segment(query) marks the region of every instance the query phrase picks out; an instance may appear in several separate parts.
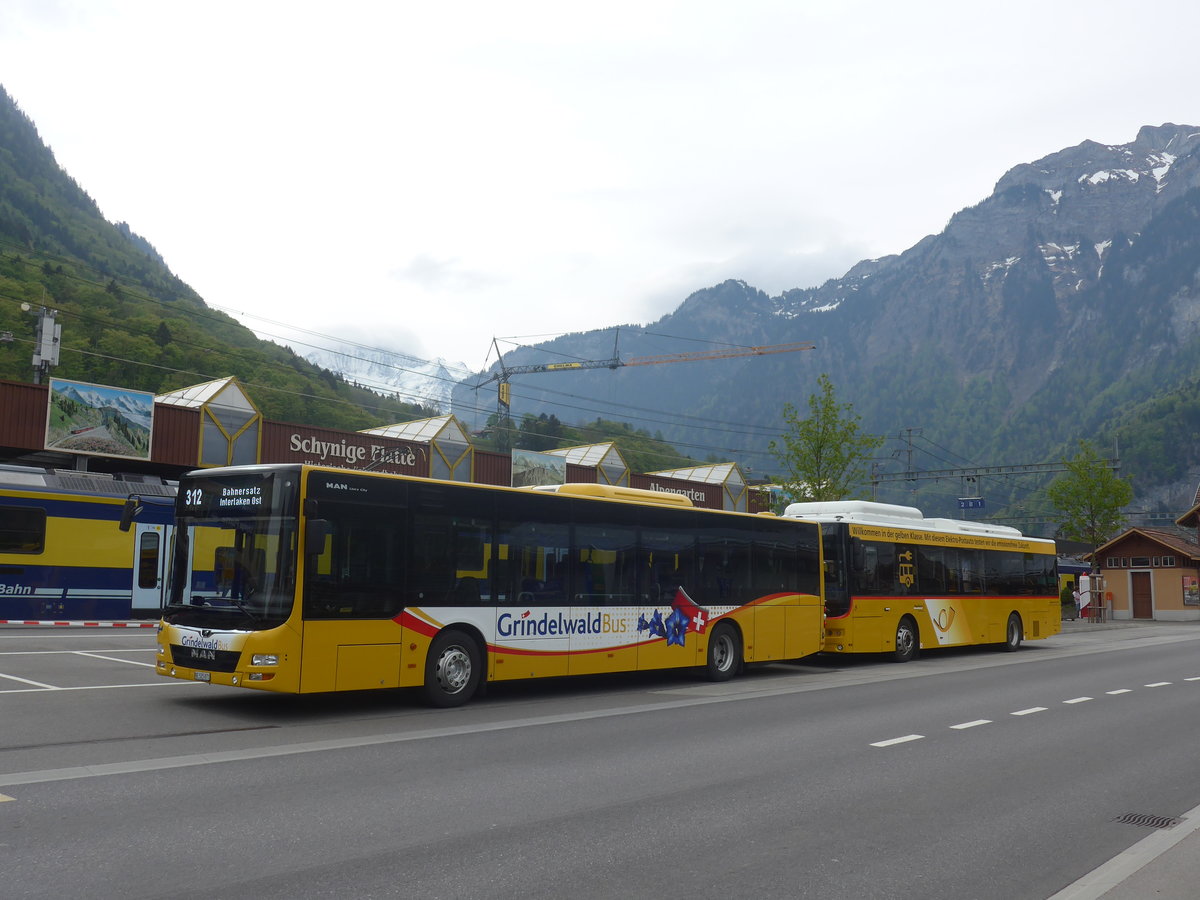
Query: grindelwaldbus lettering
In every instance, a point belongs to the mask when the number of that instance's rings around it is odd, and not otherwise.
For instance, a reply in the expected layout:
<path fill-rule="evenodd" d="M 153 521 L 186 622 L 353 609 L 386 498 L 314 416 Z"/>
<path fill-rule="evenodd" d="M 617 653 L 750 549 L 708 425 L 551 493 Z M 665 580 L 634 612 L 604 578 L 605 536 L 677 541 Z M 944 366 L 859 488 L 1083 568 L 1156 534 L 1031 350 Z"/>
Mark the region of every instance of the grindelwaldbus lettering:
<path fill-rule="evenodd" d="M 540 617 L 533 617 L 529 610 L 517 616 L 507 613 L 501 614 L 497 620 L 497 635 L 502 638 L 515 637 L 599 634 L 620 634 L 629 631 L 625 617 L 606 613 L 597 613 L 574 617 L 559 613 L 554 616 L 544 612 Z"/>

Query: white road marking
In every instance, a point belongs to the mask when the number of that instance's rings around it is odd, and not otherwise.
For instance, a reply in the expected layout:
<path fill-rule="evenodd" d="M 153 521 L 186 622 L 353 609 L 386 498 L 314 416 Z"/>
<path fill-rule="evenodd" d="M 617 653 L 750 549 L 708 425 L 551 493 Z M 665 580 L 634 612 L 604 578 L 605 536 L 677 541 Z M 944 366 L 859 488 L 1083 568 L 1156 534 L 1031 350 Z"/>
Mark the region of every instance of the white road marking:
<path fill-rule="evenodd" d="M 1132 692 L 1131 689 L 1119 689 L 1106 692 L 1109 695 L 1118 695 Z"/>
<path fill-rule="evenodd" d="M 58 655 L 69 655 L 92 652 L 149 653 L 157 652 L 157 646 L 145 648 L 111 648 L 94 651 L 48 650 L 0 651 L 0 656 L 25 656 Z"/>
<path fill-rule="evenodd" d="M 1084 696 L 1079 697 L 1063 701 L 1064 704 L 1076 704 L 1089 701 L 1094 698 Z"/>
<path fill-rule="evenodd" d="M 1023 716 L 1048 710 L 1046 707 L 1034 707 L 1010 713 L 1014 716 Z"/>
<path fill-rule="evenodd" d="M 99 653 L 84 651 L 72 651 L 73 655 L 85 656 L 103 660 L 154 668 L 155 662 L 141 662 L 103 655 Z"/>
<path fill-rule="evenodd" d="M 870 746 L 877 747 L 886 747 L 917 740 L 924 739 L 924 735 L 913 734 L 873 743 Z"/>
<path fill-rule="evenodd" d="M 979 719 L 971 721 L 948 726 L 952 729 L 961 730 L 987 724 L 990 724 L 993 720 Z"/>
<path fill-rule="evenodd" d="M 96 685 L 91 685 L 63 687 L 48 686 L 16 689 L 0 690 L 0 695 L 20 693 L 34 693 L 51 691 L 56 692 L 63 692 L 151 687 L 161 687 L 177 685 L 204 685 L 204 682 L 191 682 L 178 679 L 165 679 L 160 681 L 141 683 Z M 1 675 L 0 677 L 12 677 Z M 26 682 L 32 684 L 37 682 Z M 14 679 L 20 681 L 24 679 Z"/>
<path fill-rule="evenodd" d="M 0 678 L 7 679 L 28 685 L 32 685 L 41 690 L 60 690 L 56 686 L 34 681 L 16 676 L 0 673 Z"/>
<path fill-rule="evenodd" d="M 1163 682 L 1158 682 L 1147 684 L 1146 683 L 1145 687 L 1150 688 L 1154 688 L 1163 686 L 1167 686 L 1172 684 L 1172 682 L 1166 681 L 1161 681 Z"/>

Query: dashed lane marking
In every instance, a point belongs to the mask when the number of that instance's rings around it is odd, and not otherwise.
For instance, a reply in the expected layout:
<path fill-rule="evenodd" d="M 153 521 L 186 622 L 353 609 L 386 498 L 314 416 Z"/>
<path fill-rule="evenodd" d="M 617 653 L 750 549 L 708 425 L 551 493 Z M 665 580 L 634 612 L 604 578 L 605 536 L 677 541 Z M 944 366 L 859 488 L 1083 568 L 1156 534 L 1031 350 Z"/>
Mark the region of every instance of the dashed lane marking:
<path fill-rule="evenodd" d="M 924 735 L 914 734 L 913 734 L 872 743 L 871 746 L 882 748 L 904 743 L 923 739 Z"/>
<path fill-rule="evenodd" d="M 1047 711 L 1047 707 L 1034 707 L 1012 712 L 1011 715 L 1016 716 L 1023 716 L 1041 712 L 1043 711 Z"/>
<path fill-rule="evenodd" d="M 878 742 L 871 743 L 872 747 L 887 747 L 916 740 L 923 739 L 923 735 L 914 734 Z M 948 726 L 954 730 L 964 730 L 986 724 L 991 724 L 993 720 L 979 719 Z M 1048 707 L 1038 706 L 1011 712 L 1011 716 L 1024 716 L 1041 712 L 1048 711 Z M 1090 701 L 1095 698 L 1088 696 L 1081 696 L 1061 701 L 1066 705 L 1078 704 Z M 1130 693 L 1132 689 L 1123 688 L 1107 691 L 1106 695 L 1113 696 Z M 1153 688 L 1172 685 L 1171 681 L 1162 681 L 1144 685 L 1148 688 Z M 1200 681 L 1200 675 L 1183 679 L 1190 682 Z"/>

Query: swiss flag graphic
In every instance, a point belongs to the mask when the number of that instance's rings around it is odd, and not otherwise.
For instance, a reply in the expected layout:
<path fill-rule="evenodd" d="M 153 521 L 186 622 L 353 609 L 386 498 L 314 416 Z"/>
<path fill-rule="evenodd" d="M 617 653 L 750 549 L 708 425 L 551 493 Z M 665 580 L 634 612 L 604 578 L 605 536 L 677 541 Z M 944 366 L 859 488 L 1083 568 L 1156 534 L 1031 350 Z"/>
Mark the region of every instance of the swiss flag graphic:
<path fill-rule="evenodd" d="M 681 586 L 677 588 L 672 607 L 690 620 L 687 630 L 702 634 L 704 633 L 708 622 L 709 615 L 707 610 L 697 605 Z"/>

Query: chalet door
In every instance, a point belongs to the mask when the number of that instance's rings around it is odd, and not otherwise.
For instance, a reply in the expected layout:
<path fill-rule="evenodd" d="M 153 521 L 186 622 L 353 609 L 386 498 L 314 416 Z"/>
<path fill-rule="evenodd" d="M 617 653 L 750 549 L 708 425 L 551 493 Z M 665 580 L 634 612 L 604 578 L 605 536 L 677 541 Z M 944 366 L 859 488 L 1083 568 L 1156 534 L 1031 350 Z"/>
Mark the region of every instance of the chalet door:
<path fill-rule="evenodd" d="M 1132 609 L 1132 618 L 1137 619 L 1153 619 L 1153 614 L 1151 579 L 1150 572 L 1132 572 L 1131 577 Z"/>

